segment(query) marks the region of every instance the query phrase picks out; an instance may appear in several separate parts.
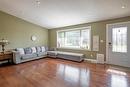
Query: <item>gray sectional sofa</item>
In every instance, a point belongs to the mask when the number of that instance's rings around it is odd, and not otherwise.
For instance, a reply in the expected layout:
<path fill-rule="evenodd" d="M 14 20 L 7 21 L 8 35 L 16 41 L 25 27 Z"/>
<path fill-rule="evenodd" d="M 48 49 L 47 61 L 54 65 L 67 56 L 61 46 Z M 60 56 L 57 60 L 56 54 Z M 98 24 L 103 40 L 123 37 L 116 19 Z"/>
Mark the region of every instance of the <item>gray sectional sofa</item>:
<path fill-rule="evenodd" d="M 67 52 L 59 51 L 47 51 L 47 56 L 50 57 L 60 58 L 74 61 L 81 62 L 83 59 L 84 61 L 84 54 L 78 53 Z"/>
<path fill-rule="evenodd" d="M 35 47 L 21 48 L 16 48 L 13 52 L 13 61 L 16 65 L 17 64 L 28 61 L 38 59 L 43 58 L 47 56 L 47 51 L 45 47 L 43 46 L 37 46 L 39 47 Z"/>
<path fill-rule="evenodd" d="M 49 57 L 56 58 L 60 58 L 70 60 L 76 61 L 80 62 L 80 61 L 84 60 L 84 55 L 79 53 L 66 52 L 58 51 L 49 51 L 45 48 L 47 47 L 41 46 L 36 46 L 38 47 L 34 47 L 22 48 L 16 48 L 13 52 L 13 61 L 16 65 L 17 64 L 28 61 L 42 58 Z"/>

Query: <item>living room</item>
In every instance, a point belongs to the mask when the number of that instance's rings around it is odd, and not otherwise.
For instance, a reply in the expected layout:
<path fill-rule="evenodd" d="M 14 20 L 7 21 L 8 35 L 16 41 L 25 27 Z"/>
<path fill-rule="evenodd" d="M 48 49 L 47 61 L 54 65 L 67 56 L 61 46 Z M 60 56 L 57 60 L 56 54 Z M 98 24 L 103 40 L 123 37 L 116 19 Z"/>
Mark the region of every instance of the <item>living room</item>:
<path fill-rule="evenodd" d="M 10 2 L 9 0 L 0 1 L 0 85 L 3 87 L 53 87 L 130 87 L 130 57 L 129 53 L 130 45 L 129 37 L 130 29 L 130 7 L 129 5 L 130 1 L 126 0 L 114 0 L 106 1 L 100 0 L 92 1 L 88 0 L 84 1 L 84 0 L 71 1 L 61 0 L 62 1 L 57 0 L 51 1 L 52 0 L 45 1 L 47 0 L 21 0 L 14 0 Z"/>

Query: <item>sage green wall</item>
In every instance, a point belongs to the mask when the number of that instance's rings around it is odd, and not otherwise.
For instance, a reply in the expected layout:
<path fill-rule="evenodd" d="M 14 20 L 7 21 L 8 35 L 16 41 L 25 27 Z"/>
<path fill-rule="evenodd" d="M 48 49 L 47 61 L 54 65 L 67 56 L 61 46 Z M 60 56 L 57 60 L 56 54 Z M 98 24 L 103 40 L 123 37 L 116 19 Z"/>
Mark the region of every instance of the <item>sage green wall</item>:
<path fill-rule="evenodd" d="M 130 17 L 123 17 L 125 18 L 120 18 L 111 20 L 96 22 L 83 24 L 71 26 L 60 28 L 49 30 L 49 44 L 50 48 L 56 47 L 56 43 L 57 39 L 56 32 L 58 30 L 70 29 L 80 27 L 91 26 L 91 31 L 92 35 L 91 33 L 92 36 L 97 35 L 99 35 L 100 39 L 100 40 L 104 40 L 104 42 L 102 43 L 100 43 L 99 51 L 97 52 L 91 51 L 79 50 L 65 49 L 57 49 L 63 51 L 76 52 L 85 54 L 86 58 L 96 58 L 96 54 L 99 53 L 104 54 L 106 57 L 106 24 L 121 22 L 123 22 L 130 21 Z M 91 41 L 92 43 L 92 40 Z M 92 46 L 91 47 L 92 49 Z"/>
<path fill-rule="evenodd" d="M 10 15 L 0 11 L 0 39 L 4 38 L 8 40 L 9 40 L 10 44 L 6 46 L 6 49 L 12 49 L 18 47 L 25 47 L 36 46 L 43 45 L 47 46 L 48 44 L 48 30 L 46 29 L 31 23 L 25 21 L 16 17 Z M 37 37 L 37 41 L 31 41 L 31 36 L 34 35 Z M 1 45 L 0 47 L 0 52 L 1 50 Z"/>

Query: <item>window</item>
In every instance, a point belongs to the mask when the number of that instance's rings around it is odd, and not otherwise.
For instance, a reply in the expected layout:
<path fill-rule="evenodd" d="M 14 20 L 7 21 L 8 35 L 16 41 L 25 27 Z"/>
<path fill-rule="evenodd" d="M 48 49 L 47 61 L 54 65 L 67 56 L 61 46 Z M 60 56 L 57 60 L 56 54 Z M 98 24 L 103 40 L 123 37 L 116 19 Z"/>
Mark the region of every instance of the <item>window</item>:
<path fill-rule="evenodd" d="M 75 29 L 72 30 L 60 31 L 57 32 L 57 47 L 60 48 L 72 48 L 83 49 L 90 50 L 91 36 L 90 32 L 91 34 L 91 28 L 89 27 L 85 28 Z"/>
<path fill-rule="evenodd" d="M 113 37 L 113 47 L 112 48 L 113 52 L 127 52 L 127 27 L 121 27 L 117 28 L 113 28 L 113 33 L 112 31 Z"/>

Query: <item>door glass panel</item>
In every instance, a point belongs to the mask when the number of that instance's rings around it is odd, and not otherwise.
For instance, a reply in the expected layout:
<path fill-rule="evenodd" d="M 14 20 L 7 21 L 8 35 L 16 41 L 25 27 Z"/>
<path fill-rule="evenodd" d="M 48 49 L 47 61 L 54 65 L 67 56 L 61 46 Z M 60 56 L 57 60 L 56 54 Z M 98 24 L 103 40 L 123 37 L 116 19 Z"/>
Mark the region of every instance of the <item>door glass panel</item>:
<path fill-rule="evenodd" d="M 122 53 L 127 52 L 127 27 L 119 27 L 117 28 L 113 28 L 112 33 L 112 43 L 113 41 L 112 47 L 112 51 L 115 52 L 124 52 Z"/>

